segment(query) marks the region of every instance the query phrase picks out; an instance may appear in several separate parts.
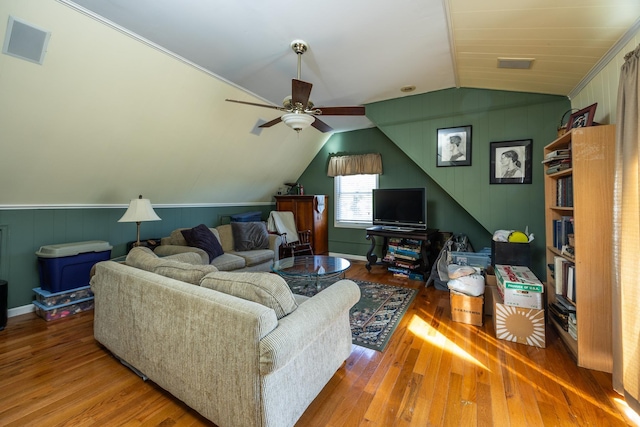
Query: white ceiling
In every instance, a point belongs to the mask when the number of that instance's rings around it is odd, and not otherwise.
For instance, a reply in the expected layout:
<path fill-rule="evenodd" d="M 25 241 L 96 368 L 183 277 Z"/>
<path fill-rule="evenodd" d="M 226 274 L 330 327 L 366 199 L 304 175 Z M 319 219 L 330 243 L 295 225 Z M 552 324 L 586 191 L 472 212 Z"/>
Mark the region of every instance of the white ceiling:
<path fill-rule="evenodd" d="M 402 86 L 415 85 L 414 94 L 455 87 L 465 87 L 569 95 L 606 53 L 630 29 L 639 26 L 640 0 L 394 0 L 324 0 L 320 2 L 263 1 L 143 0 L 59 0 L 65 3 L 78 5 L 89 13 L 101 17 L 261 98 L 266 102 L 278 106 L 291 91 L 291 80 L 297 74 L 297 57 L 290 47 L 291 40 L 304 39 L 310 48 L 303 56 L 301 79 L 313 83 L 311 99 L 316 106 L 360 105 L 408 95 L 400 91 Z M 323 117 L 324 121 L 338 131 L 367 127 L 372 124 L 364 117 Z M 498 57 L 534 58 L 533 66 L 528 70 L 497 69 Z M 247 114 L 257 107 L 229 103 L 228 108 Z M 278 111 L 255 111 L 256 117 L 277 118 Z"/>

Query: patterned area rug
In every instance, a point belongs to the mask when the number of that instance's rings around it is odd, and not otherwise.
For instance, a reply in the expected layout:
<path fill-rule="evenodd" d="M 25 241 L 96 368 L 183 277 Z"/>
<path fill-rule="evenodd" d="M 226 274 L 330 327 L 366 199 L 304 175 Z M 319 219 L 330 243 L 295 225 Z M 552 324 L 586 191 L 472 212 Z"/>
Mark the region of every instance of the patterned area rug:
<path fill-rule="evenodd" d="M 356 280 L 351 279 L 361 288 L 361 299 L 350 309 L 350 318 L 353 342 L 354 344 L 379 351 L 383 351 L 402 317 L 419 291 L 415 289 Z M 314 296 L 318 291 L 315 285 L 305 281 L 298 281 L 288 280 L 289 285 L 294 293 L 307 296 Z M 321 284 L 320 289 L 331 284 Z"/>

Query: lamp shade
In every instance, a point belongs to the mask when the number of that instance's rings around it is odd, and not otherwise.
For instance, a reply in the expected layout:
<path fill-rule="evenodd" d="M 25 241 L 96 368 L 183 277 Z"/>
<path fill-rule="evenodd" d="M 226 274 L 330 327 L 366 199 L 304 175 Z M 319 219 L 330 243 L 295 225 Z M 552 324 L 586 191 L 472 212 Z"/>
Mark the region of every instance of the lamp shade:
<path fill-rule="evenodd" d="M 295 112 L 293 113 L 284 114 L 281 118 L 285 124 L 298 132 L 305 129 L 311 125 L 315 121 L 315 117 L 308 114 Z"/>
<path fill-rule="evenodd" d="M 117 222 L 141 222 L 162 220 L 154 211 L 149 199 L 143 199 L 141 194 L 138 199 L 132 199 L 126 212 Z"/>

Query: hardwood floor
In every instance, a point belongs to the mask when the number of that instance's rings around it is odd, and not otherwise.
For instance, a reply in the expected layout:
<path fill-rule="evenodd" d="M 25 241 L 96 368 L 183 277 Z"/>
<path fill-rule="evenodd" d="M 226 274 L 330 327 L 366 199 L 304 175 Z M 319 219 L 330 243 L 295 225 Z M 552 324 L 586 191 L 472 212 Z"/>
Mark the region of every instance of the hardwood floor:
<path fill-rule="evenodd" d="M 419 282 L 398 280 L 378 266 L 368 273 L 363 262 L 354 261 L 346 277 L 376 282 L 420 287 L 418 296 L 402 320 L 383 353 L 355 346 L 349 358 L 307 410 L 296 425 L 302 427 L 325 426 L 340 427 L 367 426 L 636 426 L 625 413 L 619 397 L 611 388 L 611 375 L 577 367 L 551 328 L 547 328 L 547 348 L 542 349 L 495 339 L 491 317 L 486 317 L 483 328 L 450 321 L 449 293 L 419 286 Z M 151 382 L 144 382 L 93 340 L 92 311 L 56 321 L 46 322 L 32 314 L 10 318 L 7 328 L 0 333 L 0 426 L 119 426 L 123 425 L 162 426 L 212 426 L 210 422 Z"/>

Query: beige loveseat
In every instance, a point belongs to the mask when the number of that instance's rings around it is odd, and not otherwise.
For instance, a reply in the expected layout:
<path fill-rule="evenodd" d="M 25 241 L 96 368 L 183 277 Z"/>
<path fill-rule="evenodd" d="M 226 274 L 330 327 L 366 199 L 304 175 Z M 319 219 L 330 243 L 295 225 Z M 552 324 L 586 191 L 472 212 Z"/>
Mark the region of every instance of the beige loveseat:
<path fill-rule="evenodd" d="M 311 298 L 293 295 L 282 278 L 272 273 L 242 273 L 220 272 L 210 265 L 193 265 L 165 258 L 157 258 L 148 248 L 133 248 L 124 264 L 106 260 L 97 264 L 90 284 L 95 296 L 94 337 L 122 361 L 197 411 L 220 427 L 293 426 L 308 406 L 349 356 L 352 348 L 348 310 L 360 299 L 359 287 L 350 280 L 340 280 Z"/>
<path fill-rule="evenodd" d="M 160 256 L 165 256 L 188 252 L 194 252 L 200 255 L 204 264 L 211 264 L 221 271 L 270 271 L 274 262 L 278 260 L 280 247 L 282 240 L 280 236 L 273 234 L 268 234 L 268 247 L 263 249 L 245 250 L 237 251 L 232 228 L 233 224 L 225 224 L 210 229 L 221 244 L 224 254 L 210 261 L 207 253 L 199 248 L 189 246 L 181 232 L 187 228 L 176 229 L 167 237 L 161 238 L 161 245 L 153 251 Z M 238 223 L 243 226 L 248 223 Z"/>

